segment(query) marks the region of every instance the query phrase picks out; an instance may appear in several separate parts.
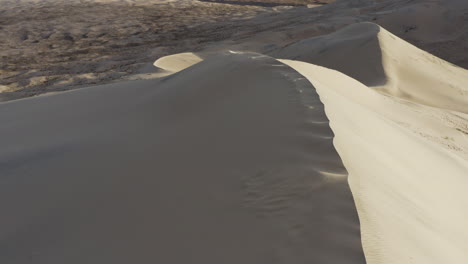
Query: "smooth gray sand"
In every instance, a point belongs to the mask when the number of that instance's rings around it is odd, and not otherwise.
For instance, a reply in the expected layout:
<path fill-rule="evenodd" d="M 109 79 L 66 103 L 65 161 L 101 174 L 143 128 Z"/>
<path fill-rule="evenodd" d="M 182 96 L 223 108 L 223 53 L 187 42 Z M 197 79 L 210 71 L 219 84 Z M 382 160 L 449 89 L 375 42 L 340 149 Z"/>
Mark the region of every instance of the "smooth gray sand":
<path fill-rule="evenodd" d="M 321 103 L 312 85 L 294 70 L 271 58 L 253 53 L 235 54 L 223 53 L 164 79 L 137 81 L 96 87 L 0 104 L 0 176 L 0 263 L 68 264 L 79 263 L 241 263 L 245 264 L 274 263 L 365 263 L 360 240 L 359 222 L 343 165 L 332 143 L 333 136 Z"/>

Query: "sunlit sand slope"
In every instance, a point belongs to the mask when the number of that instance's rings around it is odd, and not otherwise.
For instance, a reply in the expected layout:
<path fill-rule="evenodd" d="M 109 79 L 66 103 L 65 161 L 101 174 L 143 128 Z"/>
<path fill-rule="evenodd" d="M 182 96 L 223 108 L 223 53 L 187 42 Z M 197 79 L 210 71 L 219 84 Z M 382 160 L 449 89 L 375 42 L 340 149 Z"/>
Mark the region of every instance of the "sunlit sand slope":
<path fill-rule="evenodd" d="M 359 23 L 344 28 L 331 34 L 303 40 L 282 49 L 270 55 L 279 58 L 285 58 L 307 62 L 337 70 L 359 81 L 368 86 L 374 87 L 382 92 L 415 102 L 431 106 L 468 113 L 468 71 L 440 59 L 408 43 L 375 24 L 371 23 Z"/>
<path fill-rule="evenodd" d="M 291 61 L 283 61 L 308 78 L 317 90 L 324 105 L 332 129 L 336 136 L 334 143 L 350 175 L 349 182 L 357 204 L 361 225 L 362 237 L 367 263 L 372 264 L 405 263 L 425 264 L 452 263 L 463 264 L 468 258 L 468 231 L 466 227 L 468 216 L 468 195 L 466 191 L 468 184 L 468 143 L 466 139 L 468 124 L 466 116 L 401 100 L 401 99 L 381 94 L 345 75 L 335 71 L 303 62 Z"/>

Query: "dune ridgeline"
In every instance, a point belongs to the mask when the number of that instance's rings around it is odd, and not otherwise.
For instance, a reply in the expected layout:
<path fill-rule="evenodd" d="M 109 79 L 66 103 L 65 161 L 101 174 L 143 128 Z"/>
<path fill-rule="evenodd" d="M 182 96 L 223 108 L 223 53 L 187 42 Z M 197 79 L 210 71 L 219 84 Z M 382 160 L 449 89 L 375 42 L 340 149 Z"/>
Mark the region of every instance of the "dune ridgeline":
<path fill-rule="evenodd" d="M 166 77 L 110 84 L 1 103 L 0 204 L 2 211 L 0 230 L 0 263 L 233 263 L 402 264 L 464 264 L 468 259 L 468 193 L 468 72 L 419 49 L 375 24 L 357 23 L 330 34 L 302 40 L 265 55 L 241 50 L 176 54 L 157 60 L 154 65 L 165 71 Z"/>

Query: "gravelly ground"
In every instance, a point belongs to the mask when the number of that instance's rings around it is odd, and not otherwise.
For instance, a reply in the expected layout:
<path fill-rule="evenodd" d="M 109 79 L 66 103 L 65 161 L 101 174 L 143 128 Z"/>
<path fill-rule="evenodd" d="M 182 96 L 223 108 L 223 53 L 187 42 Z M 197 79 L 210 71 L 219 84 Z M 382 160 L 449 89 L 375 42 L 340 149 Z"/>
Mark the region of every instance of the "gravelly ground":
<path fill-rule="evenodd" d="M 218 28 L 266 11 L 256 7 L 182 1 L 169 2 L 140 0 L 135 2 L 55 1 L 40 1 L 16 3 L 12 1 L 3 3 L 0 12 L 0 85 L 7 86 L 9 90 L 25 89 L 40 92 L 48 88 L 72 85 L 84 85 L 119 78 L 129 74 L 138 72 L 141 67 L 161 56 L 198 46 L 205 42 L 227 38 Z"/>

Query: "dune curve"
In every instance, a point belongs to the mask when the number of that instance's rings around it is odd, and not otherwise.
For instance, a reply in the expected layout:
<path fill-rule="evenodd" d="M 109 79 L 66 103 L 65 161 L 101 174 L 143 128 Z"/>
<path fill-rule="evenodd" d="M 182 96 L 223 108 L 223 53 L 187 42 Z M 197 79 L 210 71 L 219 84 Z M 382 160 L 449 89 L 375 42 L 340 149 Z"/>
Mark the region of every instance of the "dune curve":
<path fill-rule="evenodd" d="M 0 121 L 5 127 L 0 131 L 1 157 L 0 207 L 3 212 L 0 227 L 0 263 L 142 263 L 150 261 L 162 263 L 364 263 L 356 208 L 347 181 L 347 173 L 332 143 L 333 135 L 323 110 L 323 106 L 310 83 L 293 69 L 267 56 L 249 53 L 235 54 L 220 54 L 165 78 L 113 84 L 0 104 Z M 207 73 L 225 78 L 199 78 Z"/>
<path fill-rule="evenodd" d="M 468 181 L 466 174 L 468 167 L 467 142 L 464 134 L 436 119 L 429 119 L 418 105 L 408 106 L 406 102 L 380 94 L 351 78 L 339 72 L 302 62 L 281 60 L 309 79 L 317 90 L 323 103 L 335 137 L 334 144 L 349 173 L 349 182 L 358 207 L 361 224 L 362 240 L 366 256 L 367 263 L 464 263 L 468 256 L 468 234 L 465 221 L 468 217 L 468 196 L 465 191 Z M 464 149 L 446 148 L 433 139 L 447 135 L 443 132 L 452 132 L 458 136 L 457 141 L 464 142 Z M 417 131 L 413 131 L 410 122 L 417 120 L 428 130 L 434 129 L 432 137 L 427 137 Z"/>
<path fill-rule="evenodd" d="M 355 79 L 384 93 L 399 97 L 414 102 L 445 109 L 468 113 L 468 89 L 466 85 L 468 81 L 468 71 L 438 58 L 406 42 L 374 23 L 365 22 L 351 25 L 331 34 L 303 40 L 271 53 L 272 57 L 303 61 L 339 71 Z"/>
<path fill-rule="evenodd" d="M 183 53 L 175 54 L 167 56 L 160 58 L 154 62 L 154 66 L 158 68 L 172 72 L 177 72 L 189 67 L 203 60 L 197 55 L 193 53 L 189 52 L 187 53 Z"/>

